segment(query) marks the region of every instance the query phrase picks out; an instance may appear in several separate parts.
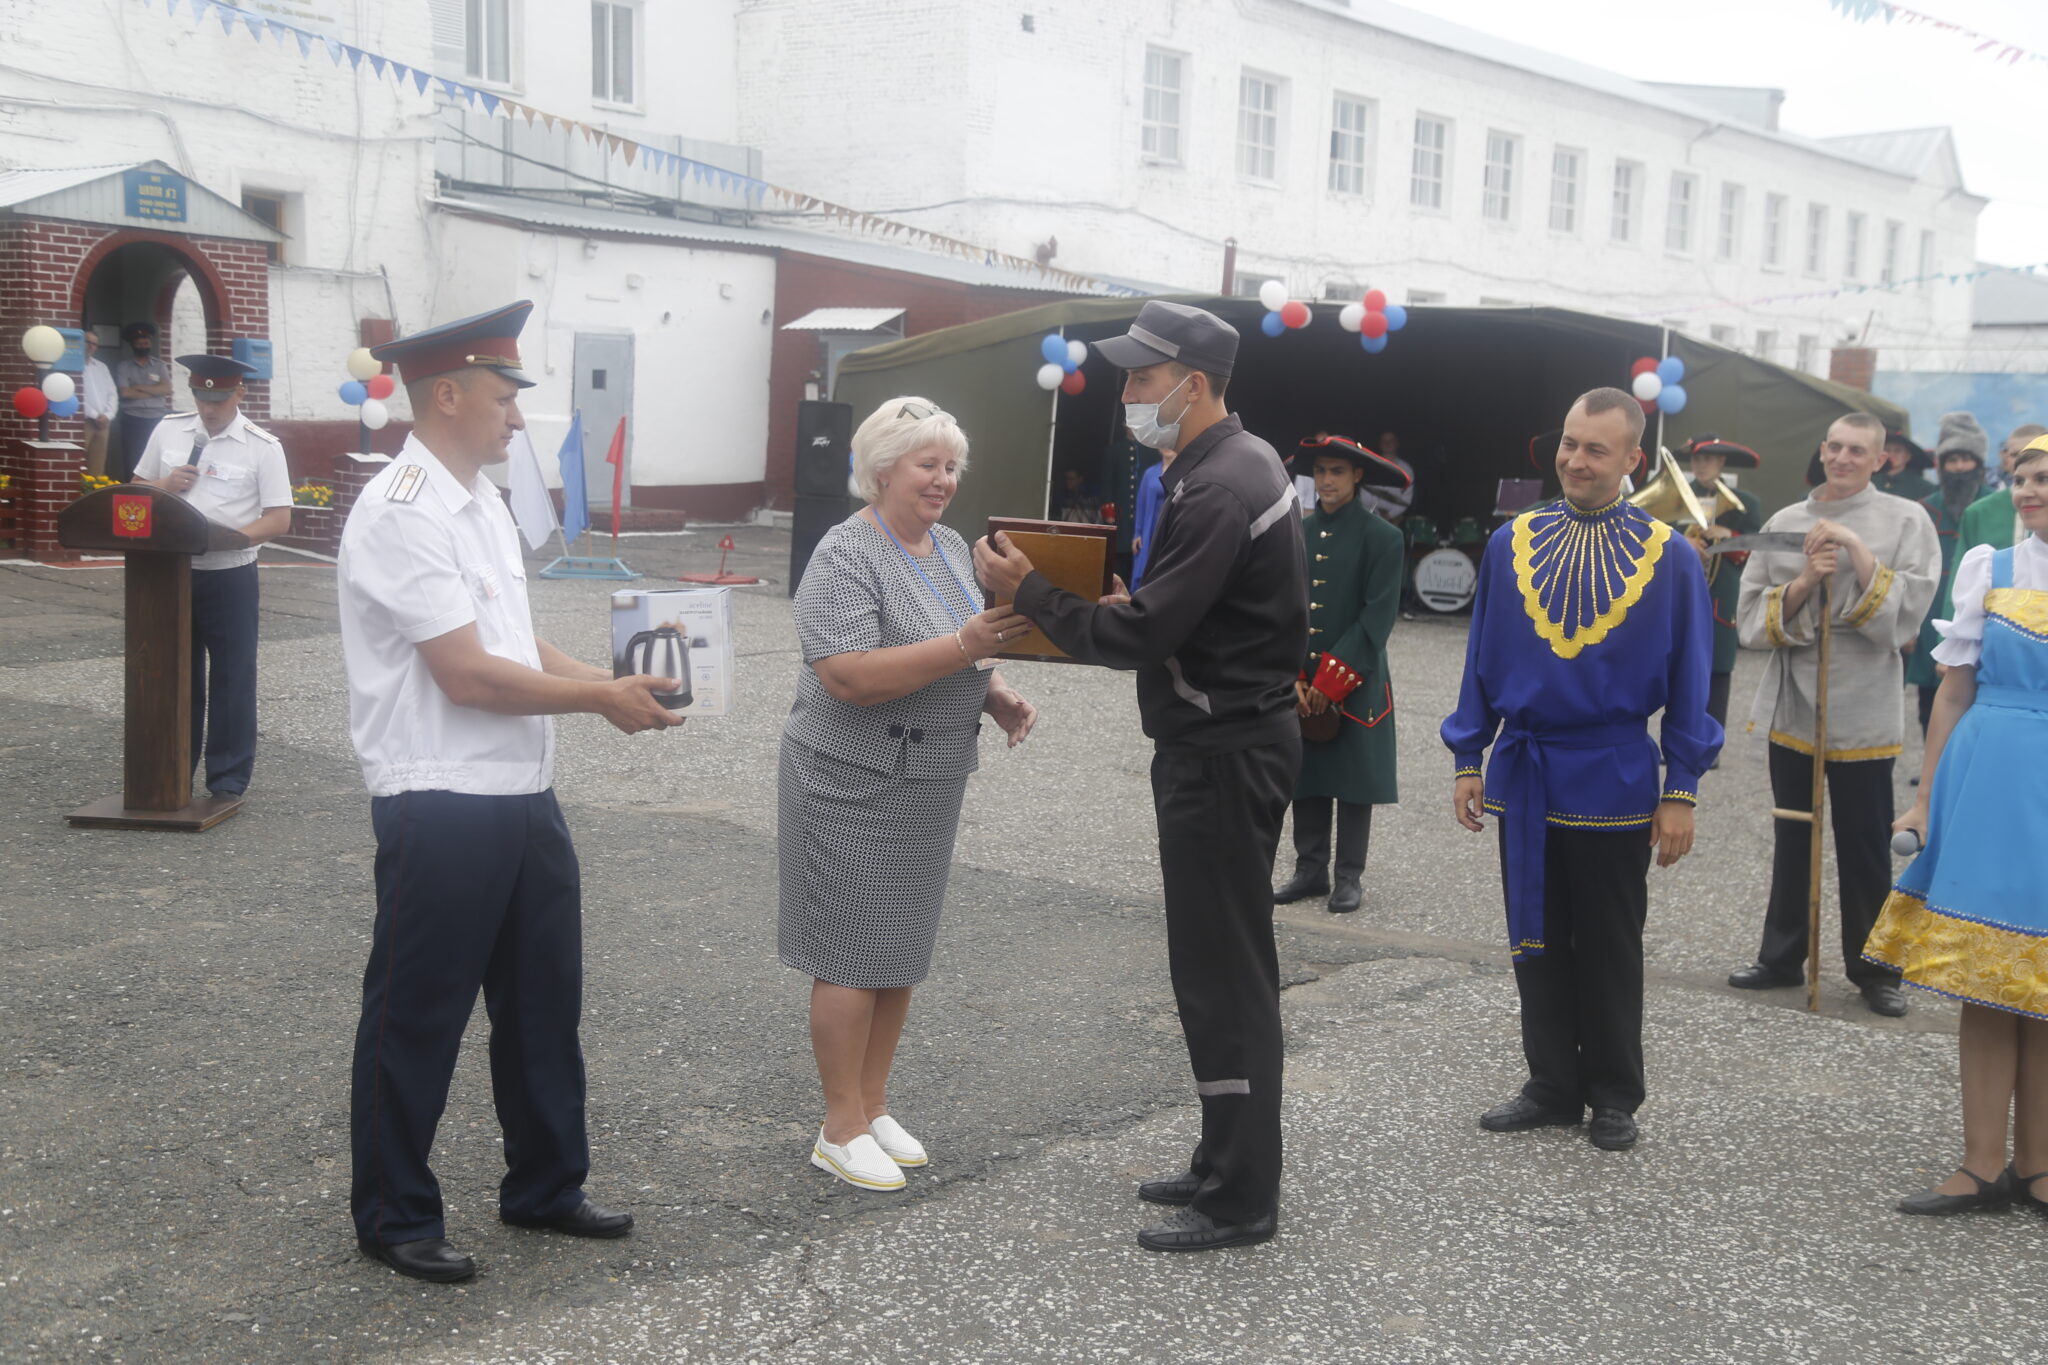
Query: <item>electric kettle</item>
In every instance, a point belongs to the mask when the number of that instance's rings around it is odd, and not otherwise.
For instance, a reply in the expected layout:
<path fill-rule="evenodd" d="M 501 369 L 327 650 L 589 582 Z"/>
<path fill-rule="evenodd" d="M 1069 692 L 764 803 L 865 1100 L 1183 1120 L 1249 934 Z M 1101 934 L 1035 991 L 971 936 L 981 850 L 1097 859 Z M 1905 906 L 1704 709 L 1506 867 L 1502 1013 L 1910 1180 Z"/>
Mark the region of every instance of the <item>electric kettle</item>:
<path fill-rule="evenodd" d="M 664 625 L 654 629 L 637 632 L 626 643 L 623 665 L 627 675 L 642 674 L 675 679 L 680 682 L 680 690 L 673 693 L 656 693 L 650 694 L 667 709 L 678 710 L 687 708 L 691 702 L 689 641 L 673 626 Z"/>

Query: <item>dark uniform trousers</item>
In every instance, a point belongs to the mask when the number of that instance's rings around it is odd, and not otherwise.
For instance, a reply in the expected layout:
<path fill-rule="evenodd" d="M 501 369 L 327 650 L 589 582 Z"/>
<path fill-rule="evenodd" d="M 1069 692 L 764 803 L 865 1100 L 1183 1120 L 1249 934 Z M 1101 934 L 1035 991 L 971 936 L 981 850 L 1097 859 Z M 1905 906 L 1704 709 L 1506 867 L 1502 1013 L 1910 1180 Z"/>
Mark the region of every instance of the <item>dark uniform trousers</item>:
<path fill-rule="evenodd" d="M 1327 873 L 1331 867 L 1332 805 L 1336 806 L 1335 879 L 1340 882 L 1357 882 L 1361 878 L 1368 854 L 1372 808 L 1371 804 L 1337 801 L 1328 797 L 1305 797 L 1293 801 L 1293 835 L 1297 872 Z"/>
<path fill-rule="evenodd" d="M 427 1159 L 448 1094 L 462 1036 L 481 985 L 491 1024 L 489 1047 L 494 1102 L 505 1142 L 499 1210 L 514 1218 L 545 1219 L 572 1211 L 583 1202 L 589 1157 L 585 1120 L 585 1074 L 578 1033 L 582 981 L 579 867 L 569 834 L 552 790 L 530 795 L 488 796 L 426 790 L 372 799 L 377 909 L 355 1050 L 352 1088 L 353 1216 L 359 1236 L 382 1244 L 445 1236 L 442 1199 Z"/>
<path fill-rule="evenodd" d="M 1530 1076 L 1522 1093 L 1546 1109 L 1574 1111 L 1586 1106 L 1636 1112 L 1645 1095 L 1642 1035 L 1644 977 L 1642 938 L 1647 909 L 1647 873 L 1651 851 L 1646 828 L 1607 832 L 1551 826 L 1546 829 L 1543 954 L 1518 958 L 1514 968 L 1520 1002 L 1523 1045 Z M 1504 875 L 1506 870 L 1504 825 L 1501 832 Z"/>
<path fill-rule="evenodd" d="M 1300 740 L 1295 738 L 1214 755 L 1168 745 L 1157 749 L 1151 769 L 1160 848 L 1172 983 L 1202 1107 L 1202 1136 L 1189 1165 L 1202 1180 L 1192 1207 L 1226 1224 L 1263 1218 L 1277 1209 L 1281 1156 L 1282 1038 L 1270 871 L 1300 763 Z"/>
<path fill-rule="evenodd" d="M 1732 673 L 1715 672 L 1710 674 L 1710 684 L 1707 709 L 1709 715 L 1726 730 L 1726 722 L 1732 684 Z"/>
<path fill-rule="evenodd" d="M 148 442 L 156 427 L 163 419 L 161 415 L 137 415 L 123 412 L 117 415 L 107 457 L 106 475 L 121 483 L 130 482 L 136 469 L 147 450 Z"/>
<path fill-rule="evenodd" d="M 1889 894 L 1892 881 L 1889 843 L 1895 812 L 1893 785 L 1894 758 L 1827 761 L 1825 769 L 1838 872 L 1841 940 L 1847 979 L 1858 984 L 1899 979 L 1897 969 L 1862 958 L 1862 948 Z M 1775 840 L 1770 893 L 1758 963 L 1782 977 L 1804 977 L 1808 951 L 1808 932 L 1811 826 L 1801 822 L 1774 820 Z M 1787 810 L 1812 810 L 1812 756 L 1776 743 L 1769 745 L 1769 769 L 1774 805 Z"/>
<path fill-rule="evenodd" d="M 194 571 L 191 576 L 191 755 L 196 768 L 203 761 L 207 790 L 220 795 L 239 794 L 247 790 L 252 776 L 257 734 L 256 682 L 259 609 L 258 565 L 253 562 L 227 569 Z"/>

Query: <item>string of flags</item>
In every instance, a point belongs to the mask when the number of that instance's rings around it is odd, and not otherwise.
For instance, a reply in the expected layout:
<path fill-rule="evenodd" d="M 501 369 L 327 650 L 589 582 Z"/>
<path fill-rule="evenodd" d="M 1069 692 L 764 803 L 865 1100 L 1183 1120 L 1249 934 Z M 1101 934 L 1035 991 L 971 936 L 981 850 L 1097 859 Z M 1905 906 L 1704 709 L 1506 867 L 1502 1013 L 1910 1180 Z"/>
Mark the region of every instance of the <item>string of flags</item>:
<path fill-rule="evenodd" d="M 1668 300 L 1656 309 L 1614 316 L 1631 320 L 1657 318 L 1695 307 L 1711 311 L 1827 299 L 1870 293 L 1893 293 L 1923 284 L 1966 284 L 1992 275 L 2010 274 L 2048 277 L 2048 261 L 2020 266 L 1988 266 L 1965 272 L 1939 272 L 1882 283 L 1853 283 L 1830 289 L 1821 289 L 1756 297 L 1744 300 L 1718 299 L 1692 303 L 1681 300 Z"/>
<path fill-rule="evenodd" d="M 316 50 L 324 51 L 337 67 L 345 61 L 356 71 L 367 65 L 377 80 L 392 79 L 402 91 L 409 84 L 421 96 L 437 86 L 443 96 L 494 117 L 522 117 L 530 127 L 538 120 L 549 132 L 562 128 L 632 165 L 714 187 L 764 210 L 771 202 L 785 211 L 819 214 L 830 224 L 886 241 L 899 241 L 963 260 L 1032 275 L 1073 292 L 1137 296 L 1141 291 L 872 214 L 688 157 L 449 78 L 289 22 L 246 10 L 224 0 L 162 0 L 167 15 L 176 17 L 183 7 L 198 25 L 213 17 L 227 36 L 242 28 L 259 43 L 272 38 L 282 50 L 295 44 L 302 59 L 310 59 Z M 157 0 L 141 0 L 147 9 Z"/>
<path fill-rule="evenodd" d="M 2009 65 L 2048 62 L 2048 54 L 2032 51 L 1965 27 L 1886 0 L 1830 0 L 1830 7 L 1858 22 L 1866 23 L 1880 17 L 1887 23 L 1901 22 L 1907 25 L 1929 26 L 1939 31 L 1953 34 L 1973 43 L 1977 53 Z"/>

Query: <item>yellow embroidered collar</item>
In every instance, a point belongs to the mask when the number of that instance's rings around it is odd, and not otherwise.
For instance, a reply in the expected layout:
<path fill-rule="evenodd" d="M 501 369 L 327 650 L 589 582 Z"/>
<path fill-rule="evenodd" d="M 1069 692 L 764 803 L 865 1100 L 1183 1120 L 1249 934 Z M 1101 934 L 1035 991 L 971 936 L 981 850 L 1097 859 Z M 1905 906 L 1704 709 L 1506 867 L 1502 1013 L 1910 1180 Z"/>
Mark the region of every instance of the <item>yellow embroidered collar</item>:
<path fill-rule="evenodd" d="M 1669 527 L 1619 498 L 1604 508 L 1584 513 L 1563 499 L 1515 518 L 1511 539 L 1513 568 L 1526 613 L 1538 634 L 1559 658 L 1570 659 L 1606 638 L 1643 595 L 1670 536 Z"/>

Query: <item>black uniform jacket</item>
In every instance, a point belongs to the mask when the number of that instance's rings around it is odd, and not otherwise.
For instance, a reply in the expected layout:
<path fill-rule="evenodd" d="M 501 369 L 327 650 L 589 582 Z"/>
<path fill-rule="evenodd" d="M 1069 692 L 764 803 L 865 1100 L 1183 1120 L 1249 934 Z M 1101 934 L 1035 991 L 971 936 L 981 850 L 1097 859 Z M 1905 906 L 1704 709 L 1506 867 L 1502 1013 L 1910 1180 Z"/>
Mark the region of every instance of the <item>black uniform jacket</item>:
<path fill-rule="evenodd" d="M 1081 661 L 1138 671 L 1137 688 L 1144 732 L 1158 743 L 1216 754 L 1282 740 L 1299 733 L 1293 685 L 1308 647 L 1308 616 L 1299 501 L 1274 449 L 1231 415 L 1201 432 L 1182 450 L 1162 478 L 1164 501 L 1145 581 L 1129 603 L 1103 606 L 1058 589 L 1034 572 L 1019 587 L 1015 605 L 1061 648 Z"/>

